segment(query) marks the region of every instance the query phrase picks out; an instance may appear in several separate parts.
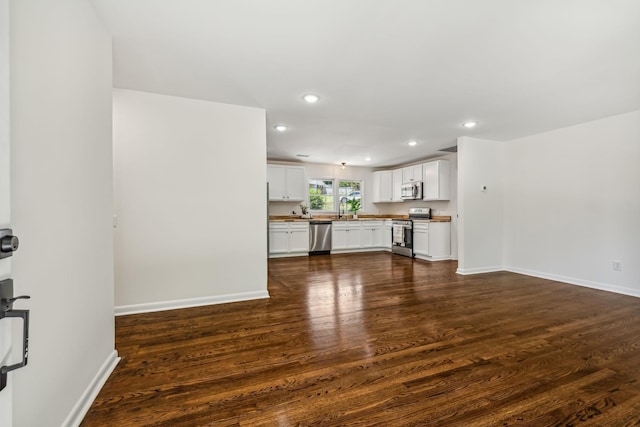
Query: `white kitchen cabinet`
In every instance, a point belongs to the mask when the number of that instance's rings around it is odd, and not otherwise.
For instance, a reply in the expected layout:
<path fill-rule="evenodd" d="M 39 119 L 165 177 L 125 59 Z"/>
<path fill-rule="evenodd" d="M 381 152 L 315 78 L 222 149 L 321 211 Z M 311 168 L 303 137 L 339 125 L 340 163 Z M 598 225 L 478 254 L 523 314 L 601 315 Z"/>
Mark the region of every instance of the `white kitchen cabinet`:
<path fill-rule="evenodd" d="M 427 222 L 413 221 L 413 245 L 414 257 L 432 261 L 451 259 L 450 232 L 450 222 Z"/>
<path fill-rule="evenodd" d="M 358 249 L 361 247 L 361 225 L 360 221 L 332 221 L 332 251 L 338 251 Z"/>
<path fill-rule="evenodd" d="M 423 200 L 427 201 L 442 200 L 450 200 L 450 195 L 451 180 L 450 171 L 450 162 L 447 160 L 437 160 L 423 164 Z"/>
<path fill-rule="evenodd" d="M 285 254 L 289 252 L 289 228 L 287 223 L 270 223 L 269 230 L 269 251 L 270 255 L 281 254 Z"/>
<path fill-rule="evenodd" d="M 298 256 L 308 255 L 309 247 L 309 222 L 283 222 L 271 221 L 269 225 L 269 253 L 270 257 Z"/>
<path fill-rule="evenodd" d="M 402 168 L 403 179 L 402 183 L 409 183 L 422 180 L 422 165 L 415 165 Z"/>
<path fill-rule="evenodd" d="M 392 246 L 392 220 L 385 220 L 383 225 L 382 238 L 382 247 L 386 249 L 391 250 Z"/>
<path fill-rule="evenodd" d="M 429 254 L 429 223 L 413 222 L 413 249 L 414 255 L 418 257 L 421 256 L 427 257 Z"/>
<path fill-rule="evenodd" d="M 303 253 L 308 254 L 309 250 L 309 223 L 305 222 L 301 222 L 297 223 L 290 223 L 289 236 L 289 249 L 290 253 Z"/>
<path fill-rule="evenodd" d="M 381 221 L 367 220 L 369 221 L 362 221 L 361 244 L 361 248 L 378 248 L 382 247 L 382 242 L 383 222 Z"/>
<path fill-rule="evenodd" d="M 392 171 L 392 183 L 393 187 L 392 194 L 392 202 L 402 202 L 403 200 L 401 196 L 402 191 L 403 177 L 403 169 L 397 169 Z"/>
<path fill-rule="evenodd" d="M 373 203 L 382 202 L 389 202 L 393 201 L 393 171 L 378 171 L 373 173 Z"/>
<path fill-rule="evenodd" d="M 297 166 L 273 165 L 267 165 L 267 179 L 269 183 L 269 201 L 287 201 L 296 202 L 305 200 L 305 168 Z"/>

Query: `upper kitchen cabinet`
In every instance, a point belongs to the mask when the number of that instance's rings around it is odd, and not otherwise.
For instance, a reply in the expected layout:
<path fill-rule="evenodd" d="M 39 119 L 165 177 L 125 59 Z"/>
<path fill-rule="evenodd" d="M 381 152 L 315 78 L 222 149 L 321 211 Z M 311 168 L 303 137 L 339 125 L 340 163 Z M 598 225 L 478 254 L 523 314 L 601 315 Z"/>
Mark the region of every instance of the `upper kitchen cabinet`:
<path fill-rule="evenodd" d="M 373 203 L 382 202 L 393 202 L 393 171 L 378 171 L 373 173 Z"/>
<path fill-rule="evenodd" d="M 305 168 L 297 166 L 273 165 L 268 164 L 267 167 L 267 178 L 269 185 L 269 201 L 287 201 L 296 202 L 305 200 Z"/>
<path fill-rule="evenodd" d="M 410 183 L 422 180 L 422 174 L 423 172 L 422 165 L 413 165 L 415 166 L 410 166 L 402 168 L 402 183 Z"/>
<path fill-rule="evenodd" d="M 392 178 L 393 192 L 393 202 L 402 202 L 403 200 L 401 196 L 402 192 L 403 176 L 403 169 L 397 169 L 392 171 L 393 179 Z"/>
<path fill-rule="evenodd" d="M 450 200 L 450 162 L 447 160 L 436 160 L 422 165 L 423 171 L 423 200 L 427 201 L 444 200 Z"/>
<path fill-rule="evenodd" d="M 401 193 L 401 189 L 403 182 L 403 169 L 395 169 L 397 170 L 383 171 L 378 171 L 373 173 L 373 203 L 388 202 L 402 202 Z"/>

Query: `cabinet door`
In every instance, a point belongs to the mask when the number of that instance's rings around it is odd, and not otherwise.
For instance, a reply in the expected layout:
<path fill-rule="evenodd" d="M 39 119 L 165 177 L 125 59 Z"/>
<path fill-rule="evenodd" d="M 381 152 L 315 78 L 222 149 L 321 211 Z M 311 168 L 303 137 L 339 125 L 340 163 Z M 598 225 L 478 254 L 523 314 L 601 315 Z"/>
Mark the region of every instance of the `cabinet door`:
<path fill-rule="evenodd" d="M 389 202 L 393 200 L 393 171 L 381 171 L 380 174 L 380 182 L 379 195 L 380 201 Z"/>
<path fill-rule="evenodd" d="M 450 224 L 449 222 L 432 222 L 429 229 L 430 237 L 428 256 L 436 258 L 449 258 L 451 254 L 451 247 Z"/>
<path fill-rule="evenodd" d="M 383 201 L 381 198 L 381 183 L 383 171 L 376 171 L 378 172 L 373 172 L 372 176 L 373 178 L 373 183 L 372 187 L 373 191 L 373 195 L 372 200 L 374 203 Z"/>
<path fill-rule="evenodd" d="M 389 249 L 391 249 L 392 245 L 392 225 L 390 220 L 387 224 L 386 220 L 382 232 L 382 247 Z"/>
<path fill-rule="evenodd" d="M 393 201 L 393 171 L 378 171 L 373 173 L 373 202 L 389 202 Z"/>
<path fill-rule="evenodd" d="M 415 165 L 413 166 L 409 166 L 402 169 L 403 173 L 403 183 L 410 183 L 416 181 L 422 181 L 422 165 Z"/>
<path fill-rule="evenodd" d="M 289 252 L 295 253 L 298 252 L 309 252 L 309 227 L 308 223 L 303 223 L 301 224 L 291 224 L 289 232 Z"/>
<path fill-rule="evenodd" d="M 429 256 L 429 224 L 414 223 L 413 236 L 413 252 L 417 255 Z"/>
<path fill-rule="evenodd" d="M 305 200 L 305 181 L 304 179 L 305 171 L 304 167 L 286 167 L 286 199 L 292 201 L 301 201 Z"/>
<path fill-rule="evenodd" d="M 403 169 L 397 169 L 392 171 L 392 183 L 393 187 L 392 194 L 392 200 L 395 202 L 402 202 L 401 193 L 401 189 L 403 182 Z"/>
<path fill-rule="evenodd" d="M 332 229 L 332 250 L 340 250 L 347 249 L 347 235 L 348 233 L 346 227 L 342 227 L 333 222 Z"/>
<path fill-rule="evenodd" d="M 281 165 L 267 165 L 267 180 L 269 184 L 269 201 L 286 201 L 286 167 Z"/>
<path fill-rule="evenodd" d="M 285 224 L 278 224 L 270 226 L 269 231 L 269 250 L 270 254 L 288 253 L 289 249 L 289 235 L 288 226 Z"/>
<path fill-rule="evenodd" d="M 372 239 L 372 247 L 378 248 L 383 247 L 382 239 L 383 227 L 381 226 L 376 226 L 371 229 Z"/>
<path fill-rule="evenodd" d="M 445 160 L 437 160 L 439 161 L 428 162 L 423 165 L 423 200 L 449 200 L 450 196 L 450 170 L 449 161 Z"/>
<path fill-rule="evenodd" d="M 370 248 L 374 246 L 373 241 L 373 232 L 372 234 L 373 229 L 370 227 L 364 226 L 362 229 L 360 239 L 361 247 L 364 248 Z"/>
<path fill-rule="evenodd" d="M 359 225 L 355 226 L 350 224 L 347 234 L 347 248 L 352 249 L 361 248 L 361 229 Z"/>

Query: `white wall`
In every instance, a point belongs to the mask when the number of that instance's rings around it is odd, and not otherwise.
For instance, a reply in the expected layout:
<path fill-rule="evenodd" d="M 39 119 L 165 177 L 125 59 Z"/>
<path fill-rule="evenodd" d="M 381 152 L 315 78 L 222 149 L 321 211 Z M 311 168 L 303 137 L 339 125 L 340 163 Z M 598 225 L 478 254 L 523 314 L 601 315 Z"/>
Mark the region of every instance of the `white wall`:
<path fill-rule="evenodd" d="M 118 223 L 115 233 L 115 247 L 116 313 L 146 311 L 246 299 L 267 297 L 266 139 L 265 110 L 127 90 L 115 89 L 114 94 L 114 155 L 115 211 Z"/>
<path fill-rule="evenodd" d="M 92 386 L 98 386 L 115 362 L 113 304 L 113 253 L 111 219 L 112 195 L 111 40 L 87 0 L 14 0 L 10 4 L 12 180 L 11 184 L 13 229 L 21 239 L 20 249 L 13 258 L 13 276 L 20 293 L 31 295 L 32 300 L 16 302 L 17 307 L 31 309 L 30 354 L 28 366 L 9 374 L 14 386 L 14 423 L 15 427 L 56 426 L 78 423 L 84 414 L 82 403 L 91 403 Z"/>
<path fill-rule="evenodd" d="M 640 111 L 637 111 L 507 142 L 506 148 L 506 231 L 505 261 L 507 269 L 570 282 L 640 296 L 640 127 Z M 619 272 L 612 269 L 612 260 L 623 261 L 623 270 Z"/>
<path fill-rule="evenodd" d="M 458 140 L 458 256 L 458 272 L 464 274 L 501 270 L 503 266 L 503 245 L 504 233 L 503 228 L 504 192 L 504 143 L 461 136 Z M 486 191 L 482 191 L 482 186 L 486 186 Z"/>

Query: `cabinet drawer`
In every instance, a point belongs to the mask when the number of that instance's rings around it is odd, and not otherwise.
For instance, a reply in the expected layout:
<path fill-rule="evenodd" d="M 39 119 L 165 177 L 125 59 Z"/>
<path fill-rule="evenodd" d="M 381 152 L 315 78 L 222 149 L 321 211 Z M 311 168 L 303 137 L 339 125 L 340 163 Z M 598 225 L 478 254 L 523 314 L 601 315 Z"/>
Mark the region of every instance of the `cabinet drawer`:
<path fill-rule="evenodd" d="M 287 230 L 290 228 L 289 227 L 288 223 L 284 222 L 272 222 L 269 224 L 269 228 L 273 230 Z"/>
<path fill-rule="evenodd" d="M 305 222 L 296 222 L 294 223 L 290 223 L 290 230 L 307 230 L 309 227 L 309 223 Z"/>
<path fill-rule="evenodd" d="M 417 231 L 428 231 L 429 229 L 429 223 L 424 223 L 414 222 L 413 225 L 414 230 Z"/>

